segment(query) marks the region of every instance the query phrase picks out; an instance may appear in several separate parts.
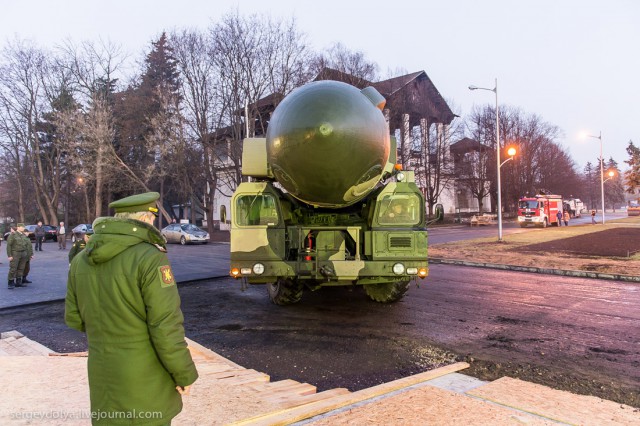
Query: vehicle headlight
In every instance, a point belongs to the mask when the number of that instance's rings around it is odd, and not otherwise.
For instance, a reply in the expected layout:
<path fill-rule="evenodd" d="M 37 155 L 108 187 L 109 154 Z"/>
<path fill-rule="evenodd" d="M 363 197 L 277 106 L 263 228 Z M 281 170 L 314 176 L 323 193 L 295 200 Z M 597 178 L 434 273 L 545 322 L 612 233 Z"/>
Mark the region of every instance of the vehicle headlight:
<path fill-rule="evenodd" d="M 398 174 L 397 172 L 396 178 L 398 182 L 401 182 L 405 180 L 405 176 L 404 173 L 400 172 Z"/>
<path fill-rule="evenodd" d="M 265 272 L 265 267 L 264 265 L 260 263 L 256 263 L 253 267 L 253 272 L 258 275 L 260 275 Z"/>
<path fill-rule="evenodd" d="M 407 273 L 407 274 L 412 275 L 417 275 L 418 273 L 418 268 L 416 267 L 410 267 L 406 269 Z"/>
<path fill-rule="evenodd" d="M 241 268 L 240 271 L 242 275 L 247 275 L 251 274 L 251 268 Z"/>
<path fill-rule="evenodd" d="M 393 271 L 396 275 L 400 275 L 404 273 L 405 269 L 404 265 L 400 263 L 395 263 L 397 264 L 394 264 L 392 269 Z"/>

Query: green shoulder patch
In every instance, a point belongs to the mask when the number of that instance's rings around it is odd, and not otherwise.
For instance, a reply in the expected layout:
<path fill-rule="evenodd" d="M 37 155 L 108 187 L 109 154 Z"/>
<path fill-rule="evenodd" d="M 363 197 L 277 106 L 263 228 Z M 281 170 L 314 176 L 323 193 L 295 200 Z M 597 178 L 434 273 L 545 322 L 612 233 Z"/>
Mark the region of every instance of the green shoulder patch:
<path fill-rule="evenodd" d="M 161 287 L 166 287 L 171 286 L 176 284 L 175 282 L 174 275 L 171 269 L 170 265 L 163 265 L 158 268 L 159 273 L 160 275 L 161 283 Z"/>

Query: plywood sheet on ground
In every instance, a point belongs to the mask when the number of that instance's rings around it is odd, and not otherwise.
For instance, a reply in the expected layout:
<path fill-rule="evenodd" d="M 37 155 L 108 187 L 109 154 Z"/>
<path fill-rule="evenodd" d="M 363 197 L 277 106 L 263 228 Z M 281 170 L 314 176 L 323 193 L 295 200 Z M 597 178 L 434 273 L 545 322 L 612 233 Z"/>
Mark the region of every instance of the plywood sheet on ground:
<path fill-rule="evenodd" d="M 578 395 L 507 377 L 504 377 L 466 393 L 504 405 L 570 424 L 591 425 L 640 425 L 640 410 L 635 408 L 592 396 Z"/>
<path fill-rule="evenodd" d="M 22 425 L 33 424 L 51 425 L 56 424 L 73 425 L 90 425 L 89 395 L 86 368 L 87 359 L 82 357 L 6 356 L 0 358 L 0 386 L 3 390 L 0 400 L 0 424 Z"/>
<path fill-rule="evenodd" d="M 416 389 L 412 389 L 323 418 L 309 423 L 314 426 L 361 425 L 385 424 L 385 426 L 424 425 L 532 425 L 550 425 L 556 423 L 472 398 L 461 394 L 430 386 L 424 386 Z"/>

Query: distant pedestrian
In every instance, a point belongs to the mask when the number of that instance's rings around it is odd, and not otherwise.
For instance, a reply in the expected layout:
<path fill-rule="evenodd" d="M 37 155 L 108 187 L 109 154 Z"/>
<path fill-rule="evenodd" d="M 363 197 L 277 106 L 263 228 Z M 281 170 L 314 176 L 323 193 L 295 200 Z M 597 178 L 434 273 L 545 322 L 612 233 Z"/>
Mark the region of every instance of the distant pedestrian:
<path fill-rule="evenodd" d="M 596 224 L 595 215 L 596 215 L 596 211 L 594 208 L 592 211 L 591 209 L 591 214 L 592 224 Z"/>
<path fill-rule="evenodd" d="M 66 248 L 66 230 L 65 225 L 63 221 L 60 221 L 56 231 L 57 239 L 59 247 L 59 250 L 65 250 Z"/>
<path fill-rule="evenodd" d="M 557 217 L 557 221 L 559 228 L 562 224 L 562 219 L 563 215 L 561 210 L 558 210 L 556 217 Z"/>
<path fill-rule="evenodd" d="M 568 225 L 570 219 L 570 215 L 568 210 L 565 210 L 563 216 L 565 226 L 569 226 Z"/>
<path fill-rule="evenodd" d="M 35 251 L 42 251 L 42 243 L 44 242 L 46 233 L 42 221 L 38 221 L 34 231 L 35 241 Z"/>

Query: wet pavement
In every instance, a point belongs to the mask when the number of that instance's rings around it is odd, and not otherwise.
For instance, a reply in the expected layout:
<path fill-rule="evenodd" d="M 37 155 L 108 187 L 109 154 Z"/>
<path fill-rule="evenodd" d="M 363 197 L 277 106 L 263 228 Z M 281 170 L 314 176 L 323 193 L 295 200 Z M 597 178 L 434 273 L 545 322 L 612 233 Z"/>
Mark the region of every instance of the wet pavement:
<path fill-rule="evenodd" d="M 10 290 L 6 287 L 9 266 L 4 243 L 0 249 L 0 278 L 0 309 L 40 302 L 64 299 L 66 292 L 67 275 L 69 268 L 68 256 L 71 245 L 69 240 L 66 250 L 59 250 L 56 242 L 48 242 L 43 245 L 43 251 L 34 252 L 34 257 L 31 262 L 31 270 L 28 277 L 32 283 L 24 288 L 17 288 Z M 168 244 L 168 254 L 177 283 L 228 276 L 229 266 L 229 243 L 212 242 L 204 245 L 191 245 L 183 246 L 176 244 Z"/>

